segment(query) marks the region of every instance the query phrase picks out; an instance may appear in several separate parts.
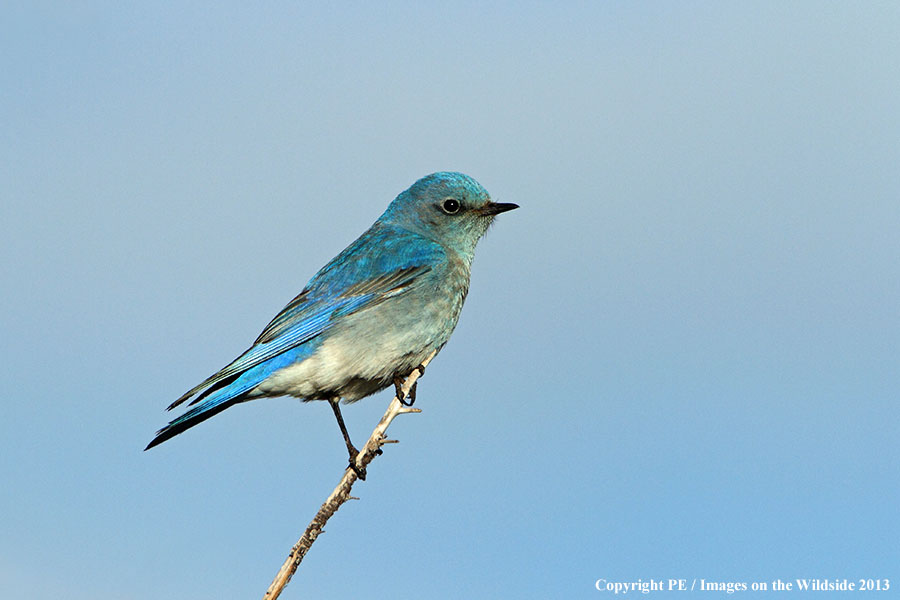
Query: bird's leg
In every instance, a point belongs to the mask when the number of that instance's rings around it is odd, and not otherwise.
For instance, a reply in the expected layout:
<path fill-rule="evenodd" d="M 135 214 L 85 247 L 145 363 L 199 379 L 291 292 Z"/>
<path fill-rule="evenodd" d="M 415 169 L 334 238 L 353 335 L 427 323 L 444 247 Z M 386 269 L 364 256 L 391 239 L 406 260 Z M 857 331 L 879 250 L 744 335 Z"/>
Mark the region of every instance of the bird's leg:
<path fill-rule="evenodd" d="M 340 397 L 334 397 L 329 399 L 329 403 L 331 406 L 336 418 L 348 450 L 349 456 L 349 466 L 357 475 L 359 479 L 364 481 L 366 478 L 366 471 L 365 467 L 359 467 L 356 462 L 359 452 L 354 446 L 351 441 L 342 416 L 339 405 Z"/>

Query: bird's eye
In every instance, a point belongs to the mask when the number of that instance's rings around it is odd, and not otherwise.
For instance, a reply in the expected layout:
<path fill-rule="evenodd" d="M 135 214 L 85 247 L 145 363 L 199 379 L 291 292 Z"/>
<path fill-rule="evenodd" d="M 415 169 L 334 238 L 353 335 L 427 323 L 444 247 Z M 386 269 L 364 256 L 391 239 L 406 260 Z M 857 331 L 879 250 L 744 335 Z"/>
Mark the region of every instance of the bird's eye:
<path fill-rule="evenodd" d="M 443 211 L 448 214 L 456 214 L 460 209 L 460 202 L 453 198 L 449 198 L 444 200 L 441 206 Z"/>

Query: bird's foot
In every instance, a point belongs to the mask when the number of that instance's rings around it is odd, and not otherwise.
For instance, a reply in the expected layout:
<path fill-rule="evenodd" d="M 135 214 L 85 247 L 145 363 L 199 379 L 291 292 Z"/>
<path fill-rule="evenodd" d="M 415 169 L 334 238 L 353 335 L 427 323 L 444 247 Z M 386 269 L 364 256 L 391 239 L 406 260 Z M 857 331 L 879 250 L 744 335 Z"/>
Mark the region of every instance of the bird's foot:
<path fill-rule="evenodd" d="M 401 404 L 407 407 L 411 407 L 415 404 L 416 398 L 417 382 L 415 382 L 411 388 L 408 395 L 407 395 L 406 399 L 397 397 L 400 399 Z"/>
<path fill-rule="evenodd" d="M 408 394 L 404 394 L 402 388 L 405 378 L 396 375 L 394 376 L 395 394 L 402 405 L 408 407 L 412 407 L 416 400 L 417 380 L 413 385 Z M 419 371 L 420 377 L 424 375 L 425 371 L 425 367 L 421 364 L 413 369 Z"/>
<path fill-rule="evenodd" d="M 393 382 L 395 387 L 395 396 L 403 405 L 407 405 L 405 401 L 406 395 L 403 391 L 402 388 L 405 379 L 398 374 L 394 376 Z"/>
<path fill-rule="evenodd" d="M 349 468 L 355 472 L 359 480 L 365 481 L 366 477 L 366 467 L 357 465 L 357 459 L 360 453 L 354 448 L 349 448 Z"/>

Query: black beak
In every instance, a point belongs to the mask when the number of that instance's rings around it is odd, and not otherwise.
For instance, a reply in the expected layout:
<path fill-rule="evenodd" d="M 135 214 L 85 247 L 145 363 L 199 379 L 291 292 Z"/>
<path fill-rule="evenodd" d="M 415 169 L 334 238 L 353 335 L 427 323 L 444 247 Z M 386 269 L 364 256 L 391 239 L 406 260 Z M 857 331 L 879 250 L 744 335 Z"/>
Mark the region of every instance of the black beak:
<path fill-rule="evenodd" d="M 504 212 L 519 208 L 519 205 L 512 203 L 500 203 L 490 202 L 476 212 L 483 216 L 492 216 Z"/>

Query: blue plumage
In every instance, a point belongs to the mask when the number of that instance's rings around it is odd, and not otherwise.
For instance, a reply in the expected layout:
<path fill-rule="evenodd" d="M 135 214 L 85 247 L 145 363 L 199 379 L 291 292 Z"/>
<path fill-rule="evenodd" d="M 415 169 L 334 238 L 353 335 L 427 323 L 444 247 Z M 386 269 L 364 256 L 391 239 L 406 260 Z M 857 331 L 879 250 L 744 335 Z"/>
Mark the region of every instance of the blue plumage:
<path fill-rule="evenodd" d="M 316 274 L 304 289 L 269 323 L 251 347 L 240 356 L 174 402 L 169 410 L 192 398 L 193 407 L 158 432 L 146 449 L 153 447 L 237 403 L 263 397 L 290 395 L 306 400 L 330 400 L 334 409 L 352 457 L 356 454 L 341 419 L 337 400 L 351 402 L 381 390 L 408 374 L 434 350 L 441 350 L 455 327 L 468 289 L 470 268 L 476 244 L 497 214 L 518 207 L 513 204 L 494 203 L 481 185 L 462 173 L 441 172 L 424 177 L 398 196 L 368 230 Z"/>

